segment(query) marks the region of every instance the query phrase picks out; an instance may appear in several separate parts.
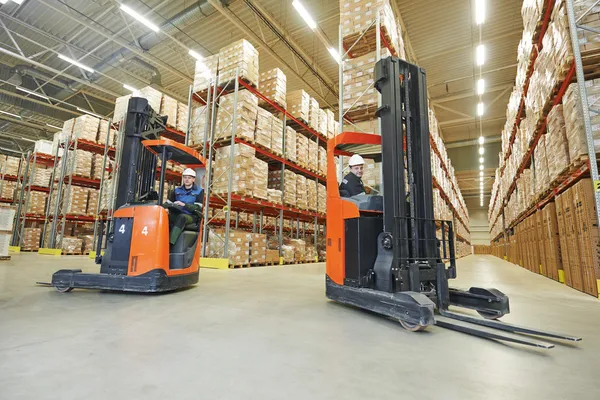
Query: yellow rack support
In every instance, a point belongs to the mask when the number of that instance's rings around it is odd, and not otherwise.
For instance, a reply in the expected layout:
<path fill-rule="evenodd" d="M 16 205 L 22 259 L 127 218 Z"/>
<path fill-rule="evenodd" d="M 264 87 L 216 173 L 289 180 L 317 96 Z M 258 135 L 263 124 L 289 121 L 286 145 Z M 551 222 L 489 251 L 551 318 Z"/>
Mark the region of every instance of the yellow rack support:
<path fill-rule="evenodd" d="M 225 258 L 200 258 L 200 268 L 222 269 L 229 269 L 229 260 Z"/>
<path fill-rule="evenodd" d="M 45 255 L 49 255 L 60 256 L 62 253 L 62 249 L 46 248 L 39 248 L 38 253 L 39 254 Z"/>
<path fill-rule="evenodd" d="M 20 251 L 20 246 L 9 246 L 9 252 L 14 252 L 19 253 Z"/>

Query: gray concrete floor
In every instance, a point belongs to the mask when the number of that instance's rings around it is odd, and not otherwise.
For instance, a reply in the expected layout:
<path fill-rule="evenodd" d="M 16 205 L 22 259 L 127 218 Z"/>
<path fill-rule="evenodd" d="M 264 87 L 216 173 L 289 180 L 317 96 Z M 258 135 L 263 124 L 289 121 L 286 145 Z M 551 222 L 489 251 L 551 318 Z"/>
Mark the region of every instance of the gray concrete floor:
<path fill-rule="evenodd" d="M 600 350 L 600 301 L 490 256 L 472 256 L 459 260 L 459 276 L 455 286 L 495 286 L 510 296 L 512 313 L 503 320 L 583 336 L 585 341 L 574 345 L 559 345 L 548 351 L 497 343 L 434 327 L 425 333 L 404 332 L 398 323 L 356 309 L 332 303 L 324 297 L 324 264 L 223 271 L 201 270 L 201 282 L 192 289 L 166 295 L 154 296 L 76 291 L 64 295 L 49 288 L 35 287 L 35 281 L 48 281 L 55 269 L 81 267 L 92 272 L 97 269 L 90 259 L 75 256 L 59 258 L 20 253 L 9 262 L 0 262 L 0 399 L 267 399 L 600 399 L 597 367 Z"/>

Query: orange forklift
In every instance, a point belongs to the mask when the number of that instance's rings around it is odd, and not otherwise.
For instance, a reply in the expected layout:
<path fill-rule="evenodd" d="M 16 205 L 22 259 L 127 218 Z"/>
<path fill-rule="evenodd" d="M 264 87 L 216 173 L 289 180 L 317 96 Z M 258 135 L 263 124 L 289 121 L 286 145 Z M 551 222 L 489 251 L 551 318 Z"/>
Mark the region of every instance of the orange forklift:
<path fill-rule="evenodd" d="M 163 201 L 166 167 L 169 161 L 194 169 L 198 176 L 203 176 L 206 162 L 195 150 L 174 141 L 159 138 L 165 131 L 167 117 L 158 116 L 144 98 L 130 98 L 123 134 L 121 163 L 118 173 L 114 215 L 111 223 L 107 224 L 105 238 L 101 233 L 98 240 L 96 263 L 101 265 L 99 274 L 84 273 L 80 270 L 59 270 L 53 274 L 51 284 L 60 292 L 68 292 L 75 288 L 94 289 L 134 292 L 167 292 L 193 285 L 198 282 L 202 224 L 202 215 L 198 213 L 200 223 L 187 224 L 175 245 L 169 244 L 169 222 L 167 208 L 171 212 L 181 212 L 180 206 Z M 155 189 L 157 159 L 161 160 L 159 184 Z M 101 256 L 102 242 L 105 241 L 105 253 Z"/>
<path fill-rule="evenodd" d="M 456 270 L 453 226 L 451 221 L 436 221 L 434 217 L 428 112 L 425 70 L 397 58 L 389 57 L 378 61 L 375 68 L 375 86 L 381 94 L 383 104 L 377 111 L 382 135 L 352 132 L 344 132 L 328 141 L 326 269 L 326 297 L 335 301 L 371 311 L 398 320 L 406 330 L 421 331 L 434 324 L 446 328 L 486 338 L 551 349 L 553 344 L 537 340 L 529 335 L 579 342 L 578 337 L 549 332 L 503 323 L 497 320 L 509 312 L 509 298 L 497 289 L 472 287 L 468 290 L 449 288 L 449 279 L 456 278 Z M 337 180 L 336 157 L 355 154 L 381 162 L 382 180 L 381 195 L 361 195 L 341 198 Z M 481 318 L 449 310 L 450 306 L 471 309 L 480 314 Z"/>

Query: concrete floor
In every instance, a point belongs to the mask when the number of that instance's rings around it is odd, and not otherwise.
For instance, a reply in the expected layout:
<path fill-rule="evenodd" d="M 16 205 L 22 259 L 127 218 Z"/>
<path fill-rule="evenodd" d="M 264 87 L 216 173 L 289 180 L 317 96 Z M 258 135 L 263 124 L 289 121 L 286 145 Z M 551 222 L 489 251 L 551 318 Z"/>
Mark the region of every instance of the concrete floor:
<path fill-rule="evenodd" d="M 503 320 L 583 336 L 583 343 L 560 345 L 549 351 L 497 343 L 434 327 L 423 333 L 407 333 L 394 321 L 330 302 L 324 296 L 324 264 L 223 271 L 201 270 L 201 282 L 193 289 L 157 296 L 76 291 L 64 295 L 52 289 L 35 287 L 35 281 L 48 281 L 55 269 L 80 267 L 93 272 L 97 267 L 87 258 L 74 256 L 58 258 L 21 253 L 8 262 L 0 262 L 0 399 L 165 399 L 445 399 L 600 399 L 597 368 L 600 351 L 600 301 L 491 256 L 472 256 L 459 260 L 459 277 L 455 286 L 496 286 L 510 296 L 512 313 Z"/>

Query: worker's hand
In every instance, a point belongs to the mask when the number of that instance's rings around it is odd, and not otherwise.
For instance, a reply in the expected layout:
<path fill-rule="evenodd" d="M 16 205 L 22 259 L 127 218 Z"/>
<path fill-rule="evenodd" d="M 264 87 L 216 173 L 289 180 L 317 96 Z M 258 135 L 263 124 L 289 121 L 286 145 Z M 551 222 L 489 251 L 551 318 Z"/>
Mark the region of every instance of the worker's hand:
<path fill-rule="evenodd" d="M 185 206 L 185 203 L 184 203 L 180 201 L 175 201 L 174 204 L 179 206 L 183 206 L 181 207 Z"/>

